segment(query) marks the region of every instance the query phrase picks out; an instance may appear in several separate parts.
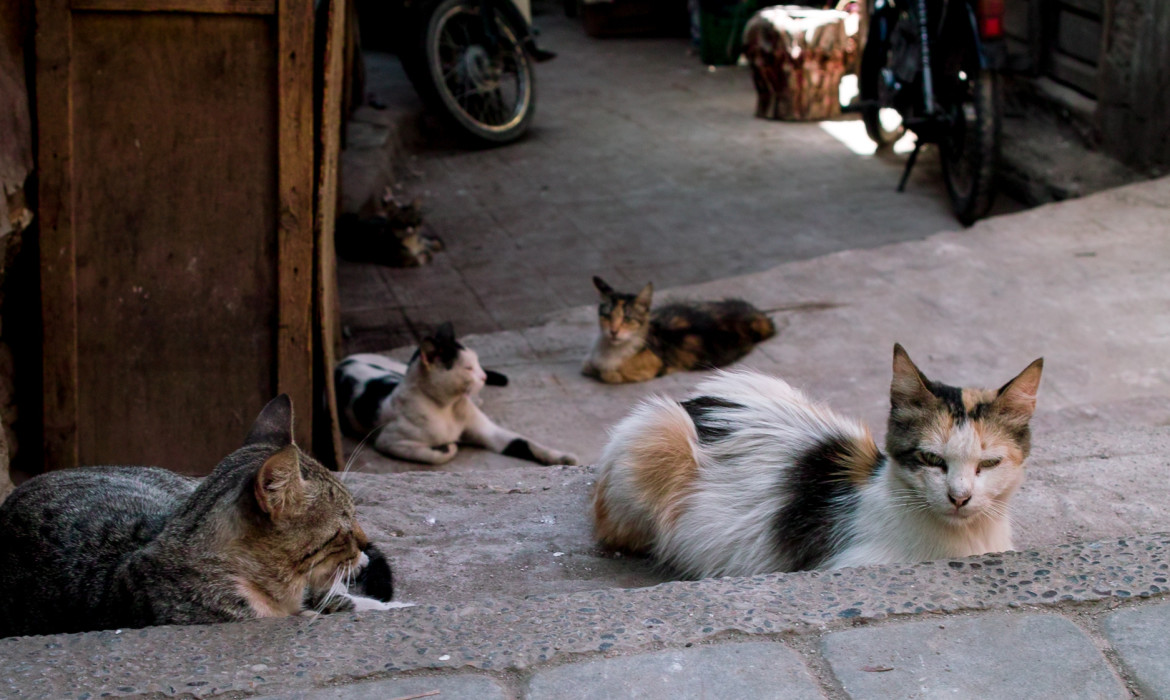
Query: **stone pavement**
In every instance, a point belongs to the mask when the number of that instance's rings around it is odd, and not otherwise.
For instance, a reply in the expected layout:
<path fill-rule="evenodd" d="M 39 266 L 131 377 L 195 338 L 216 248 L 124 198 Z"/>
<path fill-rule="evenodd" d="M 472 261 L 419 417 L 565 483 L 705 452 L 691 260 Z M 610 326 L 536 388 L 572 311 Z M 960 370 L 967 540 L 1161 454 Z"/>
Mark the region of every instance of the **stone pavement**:
<path fill-rule="evenodd" d="M 374 183 L 389 178 L 385 150 L 357 148 L 381 141 L 405 145 L 399 176 L 409 192 L 423 196 L 429 222 L 448 246 L 429 267 L 402 270 L 342 262 L 339 275 L 344 324 L 350 333 L 346 352 L 378 351 L 397 346 L 449 319 L 461 333 L 479 333 L 536 326 L 550 314 L 594 300 L 591 276 L 598 273 L 619 288 L 639 288 L 649 280 L 662 289 L 765 270 L 784 262 L 807 259 L 835 251 L 917 239 L 955 226 L 934 153 L 924 154 L 905 193 L 894 192 L 906 154 L 858 154 L 854 148 L 873 148 L 856 118 L 830 124 L 773 122 L 754 118 L 756 96 L 748 68 L 709 69 L 687 51 L 686 39 L 595 40 L 585 36 L 579 23 L 566 20 L 558 10 L 538 16 L 542 44 L 560 53 L 557 59 L 539 66 L 537 114 L 529 137 L 506 148 L 476 151 L 434 144 L 432 134 L 418 127 L 419 104 L 393 55 L 369 54 L 370 91 L 388 108 L 359 110 L 343 160 L 344 208 L 355 209 L 364 193 L 379 190 Z M 999 212 L 1020 208 L 1003 197 Z"/>
<path fill-rule="evenodd" d="M 1036 420 L 1034 460 L 1015 512 L 1020 551 L 952 561 L 673 583 L 649 561 L 615 557 L 593 547 L 583 506 L 593 471 L 588 467 L 545 469 L 466 449 L 450 470 L 393 473 L 403 466 L 363 452 L 351 479 L 367 532 L 391 553 L 402 598 L 418 605 L 389 612 L 0 640 L 0 697 L 174 696 L 343 698 L 444 697 L 971 698 L 1170 698 L 1170 533 L 1168 465 L 1170 426 L 1170 285 L 1170 177 L 987 221 L 969 230 L 863 251 L 848 251 L 681 291 L 693 295 L 745 294 L 768 308 L 784 307 L 781 333 L 749 356 L 744 364 L 783 374 L 836 406 L 881 425 L 889 377 L 889 347 L 899 338 L 930 375 L 957 382 L 1003 382 L 1038 354 L 1047 358 Z M 577 362 L 592 333 L 591 309 L 581 307 L 537 328 L 476 336 L 467 341 L 513 377 L 511 386 L 484 395 L 488 414 L 535 437 L 595 456 L 606 427 L 646 392 L 684 393 L 701 375 L 674 375 L 639 386 L 608 387 L 578 377 Z"/>

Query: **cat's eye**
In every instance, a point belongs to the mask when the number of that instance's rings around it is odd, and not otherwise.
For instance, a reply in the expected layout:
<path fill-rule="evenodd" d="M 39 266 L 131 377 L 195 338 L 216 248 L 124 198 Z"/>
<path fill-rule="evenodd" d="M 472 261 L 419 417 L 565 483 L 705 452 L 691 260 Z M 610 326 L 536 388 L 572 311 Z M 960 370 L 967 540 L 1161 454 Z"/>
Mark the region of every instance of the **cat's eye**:
<path fill-rule="evenodd" d="M 919 451 L 916 456 L 919 462 L 925 465 L 946 469 L 946 462 L 940 455 L 925 451 Z"/>
<path fill-rule="evenodd" d="M 978 465 L 980 470 L 985 469 L 990 469 L 995 467 L 1001 463 L 1002 459 L 997 457 L 997 458 L 982 460 Z"/>

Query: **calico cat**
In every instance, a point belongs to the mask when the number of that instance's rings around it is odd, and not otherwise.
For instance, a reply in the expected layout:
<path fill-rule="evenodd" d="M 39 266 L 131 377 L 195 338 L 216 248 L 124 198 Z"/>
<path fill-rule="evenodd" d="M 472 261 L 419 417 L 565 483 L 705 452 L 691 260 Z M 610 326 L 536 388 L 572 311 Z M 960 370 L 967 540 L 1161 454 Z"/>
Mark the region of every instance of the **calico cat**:
<path fill-rule="evenodd" d="M 574 455 L 546 447 L 495 424 L 476 405 L 475 398 L 485 383 L 501 385 L 507 382 L 501 374 L 482 370 L 476 353 L 456 340 L 450 322 L 441 325 L 434 334 L 423 339 L 409 364 L 405 365 L 378 354 L 360 354 L 346 357 L 334 368 L 339 404 L 348 433 L 360 438 L 378 429 L 373 445 L 377 450 L 390 457 L 435 465 L 444 464 L 456 456 L 458 443 L 480 446 L 501 454 L 546 465 L 579 463 Z"/>
<path fill-rule="evenodd" d="M 335 244 L 338 255 L 347 260 L 381 264 L 394 267 L 418 267 L 429 263 L 435 254 L 445 248 L 443 242 L 423 224 L 421 201 L 417 198 L 406 204 L 401 204 L 388 187 L 381 199 L 373 198 L 356 214 L 344 214 L 337 220 Z"/>
<path fill-rule="evenodd" d="M 653 288 L 649 283 L 636 295 L 618 293 L 598 276 L 592 280 L 601 296 L 599 311 L 599 335 L 582 369 L 583 374 L 606 383 L 620 383 L 645 381 L 671 372 L 722 367 L 742 358 L 758 343 L 775 335 L 775 326 L 769 318 L 746 301 L 735 299 L 712 302 L 675 303 L 651 311 Z"/>
<path fill-rule="evenodd" d="M 1043 359 L 1039 359 L 997 391 L 952 387 L 927 379 L 898 344 L 894 353 L 886 454 L 879 450 L 866 427 L 811 401 L 780 379 L 750 372 L 724 373 L 700 385 L 696 397 L 680 402 L 658 396 L 642 404 L 616 427 L 601 459 L 593 501 L 596 535 L 605 546 L 649 553 L 687 577 L 732 576 L 969 556 L 1013 548 L 1008 500 L 1022 482 Z"/>
<path fill-rule="evenodd" d="M 307 611 L 384 610 L 394 605 L 345 591 L 345 584 L 368 562 L 367 587 L 388 599 L 392 591 L 388 562 L 369 542 L 355 518 L 354 501 L 338 478 L 296 447 L 292 439 L 292 406 L 286 394 L 271 401 L 258 416 L 242 447 L 229 455 L 202 481 L 152 467 L 91 467 L 50 472 L 26 481 L 0 507 L 0 637 L 169 624 L 196 624 L 293 615 Z"/>

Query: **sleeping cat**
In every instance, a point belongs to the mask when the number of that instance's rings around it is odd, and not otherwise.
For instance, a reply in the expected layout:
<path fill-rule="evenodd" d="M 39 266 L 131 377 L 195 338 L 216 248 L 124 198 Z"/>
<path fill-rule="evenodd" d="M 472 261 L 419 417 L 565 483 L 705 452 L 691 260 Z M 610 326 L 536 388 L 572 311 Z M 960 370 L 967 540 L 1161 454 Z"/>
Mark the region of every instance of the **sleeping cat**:
<path fill-rule="evenodd" d="M 195 624 L 292 615 L 308 611 L 385 610 L 395 605 L 346 592 L 346 584 L 368 561 L 366 589 L 388 600 L 391 593 L 390 569 L 382 555 L 371 546 L 356 519 L 353 500 L 341 481 L 292 443 L 292 404 L 284 394 L 270 402 L 259 415 L 242 447 L 229 455 L 202 481 L 152 467 L 92 467 L 49 472 L 25 482 L 0 507 L 0 637 L 169 624 Z"/>
<path fill-rule="evenodd" d="M 618 293 L 598 276 L 592 280 L 601 296 L 599 311 L 599 335 L 583 366 L 582 373 L 606 383 L 617 383 L 645 381 L 671 372 L 722 367 L 742 358 L 758 343 L 776 334 L 775 326 L 769 318 L 746 301 L 735 299 L 711 302 L 674 303 L 651 311 L 653 288 L 649 283 L 636 295 Z"/>
<path fill-rule="evenodd" d="M 485 383 L 503 385 L 507 380 L 500 374 L 483 370 L 474 351 L 464 347 L 455 338 L 450 322 L 441 325 L 434 334 L 423 339 L 408 366 L 375 353 L 348 356 L 335 367 L 338 402 L 347 430 L 357 438 L 379 430 L 373 442 L 377 450 L 391 457 L 434 465 L 444 464 L 456 456 L 458 443 L 480 446 L 501 454 L 547 465 L 579 463 L 574 455 L 543 446 L 495 424 L 476 405 L 475 398 Z"/>
<path fill-rule="evenodd" d="M 813 402 L 779 379 L 751 372 L 724 373 L 698 386 L 696 397 L 680 402 L 657 396 L 643 403 L 616 427 L 601 459 L 593 501 L 596 533 L 601 543 L 618 549 L 649 552 L 687 577 L 732 576 L 969 556 L 1012 549 L 1009 499 L 1021 483 L 1030 446 L 1030 425 L 1043 363 L 1039 359 L 997 391 L 952 387 L 926 379 L 899 344 L 895 346 L 886 455 L 879 450 L 866 427 Z"/>
<path fill-rule="evenodd" d="M 345 214 L 339 217 L 336 226 L 335 245 L 338 255 L 344 259 L 359 262 L 376 263 L 394 267 L 418 267 L 429 263 L 435 254 L 444 249 L 444 244 L 423 222 L 421 200 L 416 198 L 407 204 L 400 204 L 390 188 L 386 188 L 382 198 L 372 197 L 357 214 Z"/>

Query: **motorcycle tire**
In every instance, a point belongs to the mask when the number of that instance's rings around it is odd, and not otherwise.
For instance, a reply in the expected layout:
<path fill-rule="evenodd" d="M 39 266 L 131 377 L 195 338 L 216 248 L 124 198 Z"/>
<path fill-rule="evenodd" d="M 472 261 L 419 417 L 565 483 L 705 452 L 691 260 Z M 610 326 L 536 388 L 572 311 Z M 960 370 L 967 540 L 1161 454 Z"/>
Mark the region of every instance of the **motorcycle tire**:
<path fill-rule="evenodd" d="M 974 68 L 957 92 L 962 98 L 946 106 L 951 112 L 953 124 L 947 137 L 940 144 L 940 154 L 944 179 L 955 215 L 964 226 L 969 226 L 987 214 L 993 205 L 996 192 L 995 181 L 999 152 L 1000 128 L 1000 93 L 999 76 L 997 72 Z"/>
<path fill-rule="evenodd" d="M 536 94 L 534 61 L 523 46 L 522 39 L 527 36 L 527 27 L 515 26 L 515 20 L 502 11 L 494 13 L 497 38 L 494 47 L 486 35 L 480 0 L 440 0 L 416 8 L 414 40 L 400 55 L 409 76 L 426 104 L 437 112 L 472 146 L 494 146 L 514 142 L 526 133 L 534 117 Z"/>
<path fill-rule="evenodd" d="M 881 36 L 881 22 L 885 19 L 876 21 L 871 20 L 869 34 L 863 54 L 859 74 L 859 95 L 862 102 L 861 115 L 868 137 L 880 148 L 889 148 L 905 134 L 905 128 L 897 111 L 890 107 L 884 107 L 879 104 L 881 72 L 888 60 L 889 41 Z"/>

